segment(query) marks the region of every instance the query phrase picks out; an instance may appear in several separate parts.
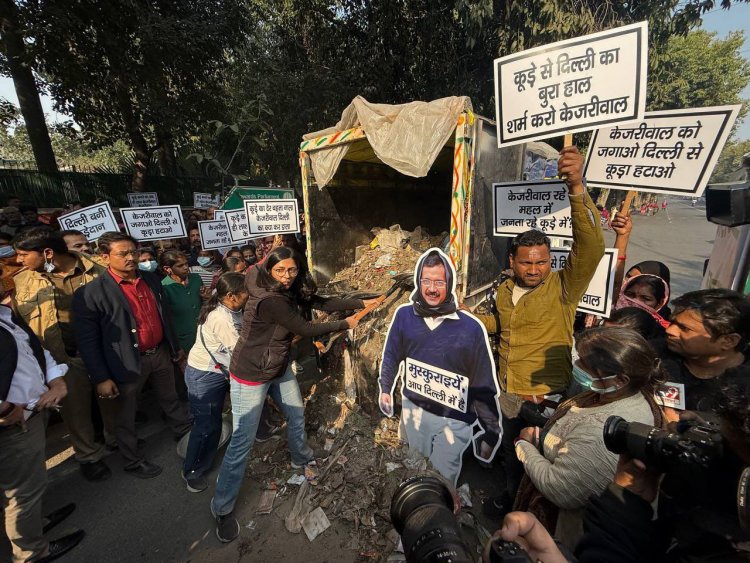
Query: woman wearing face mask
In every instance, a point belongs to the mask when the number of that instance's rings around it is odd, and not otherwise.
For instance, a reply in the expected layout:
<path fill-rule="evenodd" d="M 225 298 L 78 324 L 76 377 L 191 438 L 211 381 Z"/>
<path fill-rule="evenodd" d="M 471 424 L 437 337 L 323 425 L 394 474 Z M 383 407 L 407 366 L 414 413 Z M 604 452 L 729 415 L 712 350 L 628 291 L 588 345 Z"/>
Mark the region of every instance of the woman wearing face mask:
<path fill-rule="evenodd" d="M 238 339 L 242 321 L 242 310 L 248 298 L 248 293 L 244 286 L 244 275 L 237 273 L 226 273 L 219 278 L 215 293 L 202 308 L 198 321 L 196 341 L 189 354 L 185 376 L 193 422 L 183 468 L 183 475 L 188 491 L 196 493 L 207 489 L 206 474 L 210 468 L 216 453 L 221 433 L 223 404 L 229 387 L 228 368 L 232 354 Z"/>
<path fill-rule="evenodd" d="M 513 509 L 534 512 L 550 532 L 572 549 L 583 534 L 582 519 L 583 509 L 589 497 L 602 492 L 612 480 L 619 457 L 606 449 L 603 439 L 603 426 L 608 417 L 615 414 L 629 420 L 657 426 L 664 425 L 662 413 L 654 398 L 654 391 L 661 377 L 660 363 L 651 347 L 643 337 L 631 329 L 616 327 L 585 330 L 577 340 L 576 347 L 579 357 L 573 368 L 573 377 L 588 390 L 561 404 L 542 430 L 535 428 L 524 428 L 516 442 L 516 453 L 526 472 Z"/>
<path fill-rule="evenodd" d="M 276 404 L 281 407 L 287 420 L 287 436 L 293 468 L 300 469 L 320 458 L 328 457 L 325 452 L 316 452 L 308 445 L 305 432 L 304 405 L 298 384 L 291 370 L 289 356 L 293 336 L 311 337 L 355 327 L 358 322 L 352 317 L 340 321 L 313 323 L 306 321 L 299 312 L 299 306 L 329 311 L 361 309 L 371 302 L 357 299 L 325 299 L 315 295 L 315 285 L 307 271 L 305 259 L 291 248 L 280 247 L 270 252 L 264 264 L 253 266 L 245 276 L 245 285 L 249 293 L 249 299 L 245 307 L 242 330 L 230 363 L 230 389 L 233 419 L 233 434 L 220 470 L 211 509 L 216 519 L 216 535 L 221 542 L 232 542 L 239 534 L 239 525 L 232 513 L 241 486 L 245 478 L 247 459 L 254 441 L 266 395 L 270 394 Z"/>
<path fill-rule="evenodd" d="M 217 251 L 213 250 L 200 250 L 197 257 L 198 266 L 190 266 L 190 272 L 199 275 L 205 287 L 211 287 L 211 283 L 214 276 L 221 269 L 220 259 Z"/>
<path fill-rule="evenodd" d="M 139 249 L 139 253 L 138 266 L 140 270 L 156 274 L 163 280 L 164 274 L 158 271 L 158 264 L 153 249 L 145 247 Z"/>
<path fill-rule="evenodd" d="M 208 290 L 204 288 L 200 276 L 189 271 L 187 255 L 179 251 L 171 250 L 165 252 L 160 256 L 159 263 L 160 268 L 165 275 L 162 284 L 165 298 L 171 307 L 173 324 L 181 350 L 188 354 L 195 342 L 198 318 L 203 300 L 209 297 Z"/>

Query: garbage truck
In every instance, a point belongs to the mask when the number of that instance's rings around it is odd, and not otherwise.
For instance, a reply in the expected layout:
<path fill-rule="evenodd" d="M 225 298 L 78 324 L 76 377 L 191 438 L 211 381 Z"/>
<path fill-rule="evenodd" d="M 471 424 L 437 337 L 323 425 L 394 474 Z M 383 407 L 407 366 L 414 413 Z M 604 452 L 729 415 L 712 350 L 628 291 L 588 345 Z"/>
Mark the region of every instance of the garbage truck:
<path fill-rule="evenodd" d="M 413 102 L 400 105 L 374 104 L 359 96 L 343 111 L 341 120 L 333 127 L 304 135 L 300 146 L 299 159 L 303 190 L 308 266 L 319 288 L 325 287 L 342 271 L 357 263 L 361 249 L 377 243 L 374 233 L 379 229 L 397 225 L 399 232 L 447 233 L 442 244 L 457 272 L 457 293 L 459 300 L 470 303 L 481 300 L 506 266 L 509 238 L 494 237 L 492 183 L 556 177 L 557 150 L 541 142 L 498 149 L 495 122 L 473 112 L 470 98 L 457 96 L 426 102 Z M 343 353 L 347 394 L 360 395 L 357 401 L 371 407 L 370 399 L 374 399 L 382 341 L 395 307 L 389 308 L 364 328 L 351 331 Z M 381 275 L 401 274 L 384 267 Z M 400 303 L 409 297 L 401 295 Z"/>

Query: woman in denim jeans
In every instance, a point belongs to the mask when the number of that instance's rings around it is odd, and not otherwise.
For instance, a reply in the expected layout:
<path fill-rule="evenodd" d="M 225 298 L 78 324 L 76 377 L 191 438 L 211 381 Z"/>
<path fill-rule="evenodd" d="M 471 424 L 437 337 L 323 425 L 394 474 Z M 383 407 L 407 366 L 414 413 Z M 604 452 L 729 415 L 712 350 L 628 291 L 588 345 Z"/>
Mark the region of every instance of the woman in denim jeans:
<path fill-rule="evenodd" d="M 239 273 L 226 273 L 219 278 L 215 293 L 203 307 L 199 316 L 196 342 L 190 351 L 185 374 L 191 412 L 194 420 L 183 468 L 183 475 L 188 491 L 196 493 L 207 489 L 206 475 L 214 459 L 221 435 L 223 406 L 228 388 L 228 368 L 231 356 L 237 342 L 242 321 L 242 309 L 248 299 L 248 293 L 244 286 L 244 276 Z"/>
<path fill-rule="evenodd" d="M 374 300 L 344 299 L 325 299 L 315 295 L 315 286 L 307 271 L 305 259 L 292 248 L 280 247 L 271 251 L 264 262 L 249 269 L 245 281 L 249 296 L 244 312 L 242 331 L 230 364 L 230 388 L 233 418 L 233 434 L 220 470 L 211 509 L 216 521 L 216 535 L 221 542 L 230 542 L 239 535 L 239 524 L 232 514 L 241 485 L 244 480 L 247 461 L 256 433 L 266 395 L 270 394 L 283 411 L 287 420 L 287 436 L 293 469 L 315 463 L 315 457 L 324 458 L 326 454 L 317 455 L 307 443 L 305 432 L 304 405 L 298 384 L 290 367 L 289 352 L 293 336 L 311 337 L 355 327 L 358 321 L 353 317 L 334 322 L 310 323 L 300 314 L 299 307 L 306 307 L 329 311 L 362 309 Z"/>

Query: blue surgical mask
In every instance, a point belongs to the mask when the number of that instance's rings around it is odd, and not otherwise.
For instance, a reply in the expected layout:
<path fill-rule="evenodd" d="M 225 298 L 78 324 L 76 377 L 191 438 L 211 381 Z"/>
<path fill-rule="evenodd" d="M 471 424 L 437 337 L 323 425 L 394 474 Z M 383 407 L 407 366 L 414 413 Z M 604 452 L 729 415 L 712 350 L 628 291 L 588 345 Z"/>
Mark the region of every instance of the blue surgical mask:
<path fill-rule="evenodd" d="M 0 246 L 0 258 L 4 258 L 9 257 L 14 255 L 15 253 L 13 246 L 9 245 L 5 245 L 7 246 Z"/>
<path fill-rule="evenodd" d="M 157 268 L 157 262 L 153 260 L 149 260 L 144 262 L 139 262 L 138 266 L 140 270 L 148 272 L 155 272 Z"/>
<path fill-rule="evenodd" d="M 209 257 L 198 257 L 197 260 L 198 264 L 203 267 L 207 266 L 212 263 L 212 259 Z"/>
<path fill-rule="evenodd" d="M 611 386 L 603 388 L 595 387 L 592 385 L 593 379 L 591 375 L 574 363 L 572 373 L 574 380 L 579 384 L 585 388 L 599 394 L 606 394 L 615 392 L 621 389 L 621 386 Z M 613 375 L 609 376 L 595 378 L 599 381 L 604 381 L 610 379 L 614 379 L 618 377 L 617 375 Z"/>
<path fill-rule="evenodd" d="M 582 369 L 577 365 L 573 363 L 572 371 L 572 375 L 575 381 L 585 389 L 591 389 L 592 379 L 590 375 L 586 371 Z"/>

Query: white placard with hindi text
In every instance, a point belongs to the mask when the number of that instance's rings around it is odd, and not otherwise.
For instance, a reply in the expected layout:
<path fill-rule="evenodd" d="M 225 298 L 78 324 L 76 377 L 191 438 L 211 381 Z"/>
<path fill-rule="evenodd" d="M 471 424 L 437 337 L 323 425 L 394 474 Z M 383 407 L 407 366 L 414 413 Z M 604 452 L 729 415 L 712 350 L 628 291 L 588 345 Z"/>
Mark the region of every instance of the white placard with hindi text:
<path fill-rule="evenodd" d="M 404 389 L 410 391 L 442 405 L 459 411 L 463 413 L 467 412 L 469 381 L 466 377 L 408 357 L 405 362 L 404 379 Z"/>
<path fill-rule="evenodd" d="M 155 192 L 134 192 L 132 193 L 127 193 L 128 202 L 131 207 L 142 207 L 157 206 L 159 205 L 158 194 Z"/>
<path fill-rule="evenodd" d="M 280 234 L 296 233 L 300 232 L 298 207 L 296 199 L 269 199 L 265 200 L 244 200 L 244 206 L 251 236 L 264 236 Z"/>
<path fill-rule="evenodd" d="M 180 205 L 167 205 L 154 207 L 136 208 L 124 208 L 120 210 L 127 232 L 134 238 L 139 241 L 163 240 L 186 237 L 187 233 Z"/>
<path fill-rule="evenodd" d="M 225 220 L 210 220 L 206 221 L 198 221 L 202 248 L 206 250 L 219 250 L 234 246 L 229 233 L 229 229 Z"/>
<path fill-rule="evenodd" d="M 531 229 L 537 229 L 550 236 L 568 239 L 572 239 L 572 223 L 570 203 L 566 185 L 561 180 L 551 180 L 547 181 L 500 183 L 493 183 L 494 235 L 512 237 Z"/>
<path fill-rule="evenodd" d="M 223 219 L 227 226 L 230 239 L 232 244 L 240 243 L 258 237 L 250 234 L 246 213 L 244 209 L 238 209 L 234 210 L 224 210 L 224 219 Z"/>
<path fill-rule="evenodd" d="M 214 211 L 214 216 L 213 220 L 219 220 L 224 221 L 225 219 L 225 215 L 224 217 L 225 211 L 223 210 L 218 210 L 218 209 Z"/>
<path fill-rule="evenodd" d="M 648 30 L 646 21 L 606 31 L 542 46 L 496 59 L 494 65 L 498 143 L 500 147 L 642 119 L 645 111 L 648 57 Z"/>
<path fill-rule="evenodd" d="M 194 208 L 199 209 L 206 209 L 210 207 L 218 207 L 220 199 L 220 197 L 218 194 L 215 196 L 209 193 L 204 193 L 194 192 Z"/>
<path fill-rule="evenodd" d="M 598 130 L 593 133 L 584 169 L 584 174 L 588 187 L 621 189 L 683 196 L 700 197 L 707 184 L 741 107 L 741 105 L 648 112 L 643 121 L 626 126 L 618 126 Z"/>
<path fill-rule="evenodd" d="M 81 232 L 89 242 L 93 242 L 106 232 L 119 232 L 120 230 L 114 216 L 111 208 L 109 202 L 103 202 L 80 209 L 59 217 L 58 220 L 62 230 L 77 230 Z"/>
<path fill-rule="evenodd" d="M 609 317 L 614 301 L 614 281 L 618 252 L 616 248 L 608 248 L 600 261 L 594 274 L 577 308 L 579 312 L 589 313 L 605 318 Z M 551 257 L 551 267 L 552 271 L 563 269 L 567 263 L 570 250 L 554 248 L 550 251 Z"/>

